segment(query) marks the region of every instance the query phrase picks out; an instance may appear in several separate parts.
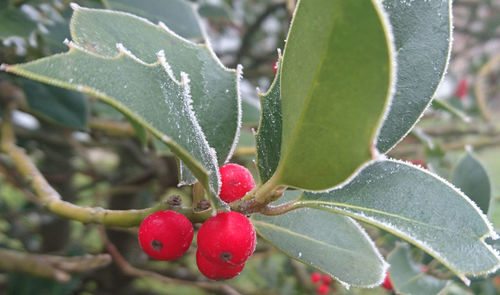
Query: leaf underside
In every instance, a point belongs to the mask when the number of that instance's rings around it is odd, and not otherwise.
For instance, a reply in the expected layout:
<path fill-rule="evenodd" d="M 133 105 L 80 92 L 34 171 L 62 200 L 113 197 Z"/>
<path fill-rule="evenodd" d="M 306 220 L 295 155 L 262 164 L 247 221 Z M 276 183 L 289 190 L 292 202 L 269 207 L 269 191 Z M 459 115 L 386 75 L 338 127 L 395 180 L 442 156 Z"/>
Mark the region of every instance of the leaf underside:
<path fill-rule="evenodd" d="M 346 285 L 351 285 L 363 287 L 370 287 L 380 284 L 384 277 L 387 266 L 376 248 L 364 231 L 357 223 L 348 217 L 323 211 L 306 208 L 301 208 L 283 215 L 271 217 L 257 214 L 252 217 L 252 221 L 259 235 L 289 256 L 313 267 L 334 277 Z"/>

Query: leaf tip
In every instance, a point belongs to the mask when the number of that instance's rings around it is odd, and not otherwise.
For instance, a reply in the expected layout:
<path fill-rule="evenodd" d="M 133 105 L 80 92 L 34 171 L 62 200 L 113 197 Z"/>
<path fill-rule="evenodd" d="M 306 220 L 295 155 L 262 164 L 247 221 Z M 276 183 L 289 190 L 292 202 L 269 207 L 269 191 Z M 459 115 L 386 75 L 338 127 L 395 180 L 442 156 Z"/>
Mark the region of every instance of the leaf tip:
<path fill-rule="evenodd" d="M 9 72 L 10 68 L 10 66 L 4 63 L 0 64 L 0 71 L 2 71 Z"/>
<path fill-rule="evenodd" d="M 80 8 L 81 8 L 77 3 L 73 2 L 71 2 L 70 5 L 71 8 L 75 11 L 79 9 Z"/>

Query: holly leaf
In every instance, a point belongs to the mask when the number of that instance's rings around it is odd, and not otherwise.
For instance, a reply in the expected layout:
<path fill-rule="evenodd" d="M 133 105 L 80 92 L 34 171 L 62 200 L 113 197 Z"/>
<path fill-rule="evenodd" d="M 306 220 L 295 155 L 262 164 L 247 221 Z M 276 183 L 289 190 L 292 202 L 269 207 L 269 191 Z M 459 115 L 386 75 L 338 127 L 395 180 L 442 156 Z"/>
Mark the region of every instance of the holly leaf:
<path fill-rule="evenodd" d="M 156 53 L 163 49 L 173 75 L 176 79 L 180 80 L 180 73 L 184 72 L 189 75 L 192 104 L 196 118 L 203 131 L 210 146 L 215 149 L 219 167 L 232 156 L 238 137 L 241 118 L 241 102 L 239 96 L 238 83 L 240 70 L 233 70 L 225 68 L 215 56 L 208 44 L 196 44 L 178 36 L 163 24 L 155 25 L 147 21 L 126 13 L 95 9 L 90 9 L 73 5 L 75 11 L 71 21 L 71 29 L 74 42 L 87 50 L 103 56 L 112 57 L 117 55 L 116 43 L 121 43 L 136 57 L 147 63 L 154 63 L 157 59 Z M 183 182 L 192 183 L 196 180 L 184 169 Z"/>
<path fill-rule="evenodd" d="M 397 72 L 396 87 L 389 113 L 384 121 L 376 142 L 377 149 L 383 153 L 387 152 L 409 132 L 419 119 L 424 111 L 430 104 L 433 96 L 446 70 L 450 56 L 452 23 L 451 18 L 451 0 L 408 1 L 404 0 L 387 0 L 382 2 L 391 23 L 397 55 Z"/>
<path fill-rule="evenodd" d="M 372 287 L 380 284 L 384 278 L 387 265 L 368 236 L 360 226 L 350 218 L 340 215 L 320 210 L 313 210 L 306 208 L 302 208 L 277 216 L 267 216 L 256 214 L 252 216 L 252 221 L 259 235 L 287 255 L 297 260 L 332 276 L 345 285 L 352 285 L 362 287 Z M 293 197 L 295 193 L 289 192 L 287 198 Z"/>
<path fill-rule="evenodd" d="M 13 37 L 28 38 L 33 31 L 37 28 L 37 24 L 32 20 L 24 13 L 19 9 L 11 7 L 7 7 L 0 10 L 0 40 L 4 40 Z"/>
<path fill-rule="evenodd" d="M 394 62 L 389 32 L 377 1 L 325 0 L 317 1 L 299 1 L 294 16 L 285 47 L 281 75 L 281 89 L 283 120 L 283 128 L 280 160 L 275 174 L 269 182 L 310 190 L 324 190 L 342 183 L 364 164 L 372 158 L 371 148 L 391 94 Z"/>
<path fill-rule="evenodd" d="M 451 182 L 464 192 L 471 200 L 475 202 L 484 213 L 488 213 L 489 208 L 492 195 L 492 190 L 490 180 L 486 169 L 471 151 L 467 151 L 457 164 L 454 170 Z"/>
<path fill-rule="evenodd" d="M 280 157 L 282 129 L 282 112 L 280 92 L 280 75 L 282 63 L 282 58 L 280 53 L 277 63 L 278 71 L 269 90 L 265 93 L 259 93 L 259 95 L 261 106 L 261 113 L 259 127 L 258 131 L 255 136 L 256 141 L 257 159 L 257 165 L 261 182 L 264 183 L 272 177 L 276 170 Z"/>
<path fill-rule="evenodd" d="M 134 56 L 122 46 L 118 46 L 120 50 L 118 55 L 113 57 L 101 56 L 87 51 L 69 42 L 70 50 L 66 53 L 44 58 L 28 63 L 11 66 L 2 65 L 2 69 L 26 77 L 42 82 L 78 91 L 92 95 L 111 105 L 133 120 L 148 129 L 152 134 L 160 139 L 175 154 L 187 165 L 205 187 L 218 200 L 218 173 L 207 173 L 218 170 L 215 156 L 207 142 L 193 112 L 190 97 L 189 80 L 186 73 L 181 73 L 181 81 L 176 80 L 161 50 L 156 62 L 151 64 L 146 63 Z"/>
<path fill-rule="evenodd" d="M 295 206 L 327 210 L 346 215 L 381 228 L 403 239 L 424 250 L 460 277 L 464 282 L 468 282 L 466 275 L 476 276 L 493 272 L 500 267 L 500 260 L 497 252 L 484 242 L 485 238 L 497 236 L 487 218 L 469 198 L 444 180 L 426 170 L 396 160 L 375 161 L 367 166 L 350 182 L 344 186 L 325 193 L 304 192 Z"/>
<path fill-rule="evenodd" d="M 414 261 L 411 255 L 409 244 L 400 244 L 388 255 L 388 261 L 390 265 L 390 269 L 389 270 L 391 282 L 395 291 L 399 294 L 426 295 L 437 295 L 448 285 L 449 281 L 441 280 L 429 275 L 426 275 L 423 270 L 423 266 Z"/>
<path fill-rule="evenodd" d="M 81 93 L 67 90 L 62 88 L 46 85 L 29 80 L 25 80 L 23 83 L 23 87 L 29 107 L 37 114 L 51 121 L 64 126 L 76 129 L 82 130 L 87 127 L 87 119 L 88 113 L 87 100 Z"/>
<path fill-rule="evenodd" d="M 115 10 L 132 13 L 133 14 L 147 19 L 155 23 L 162 22 L 173 31 L 184 38 L 196 41 L 204 41 L 204 38 L 200 24 L 198 15 L 194 4 L 184 0 L 143 0 L 139 1 L 135 0 L 104 0 L 108 8 Z"/>

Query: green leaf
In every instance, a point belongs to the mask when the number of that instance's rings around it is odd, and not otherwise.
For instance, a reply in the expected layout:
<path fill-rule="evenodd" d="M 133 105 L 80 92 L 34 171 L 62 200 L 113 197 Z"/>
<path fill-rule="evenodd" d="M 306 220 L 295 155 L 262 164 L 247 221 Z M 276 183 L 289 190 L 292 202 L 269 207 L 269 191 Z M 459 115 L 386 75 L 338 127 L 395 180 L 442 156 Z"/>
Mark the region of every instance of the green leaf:
<path fill-rule="evenodd" d="M 344 216 L 319 210 L 312 210 L 308 208 L 302 208 L 277 216 L 267 216 L 256 214 L 252 216 L 252 221 L 259 235 L 289 256 L 313 267 L 334 277 L 346 285 L 351 285 L 363 287 L 372 287 L 380 284 L 384 278 L 387 265 L 364 230 L 352 219 Z"/>
<path fill-rule="evenodd" d="M 243 98 L 242 96 L 242 125 L 247 126 L 257 126 L 259 122 L 260 114 L 260 110 L 258 106 L 253 102 L 253 98 L 252 100 Z"/>
<path fill-rule="evenodd" d="M 88 111 L 87 102 L 86 98 L 80 93 L 57 87 L 42 84 L 28 80 L 23 81 L 23 88 L 30 108 L 39 115 L 59 124 L 72 128 L 81 130 L 86 128 Z"/>
<path fill-rule="evenodd" d="M 484 213 L 488 213 L 492 192 L 490 180 L 487 172 L 485 168 L 471 151 L 468 151 L 460 160 L 454 170 L 451 182 L 455 185 L 473 201 L 475 202 Z"/>
<path fill-rule="evenodd" d="M 378 127 L 386 108 L 391 92 L 393 61 L 389 32 L 377 1 L 327 0 L 316 1 L 299 1 L 287 40 L 283 60 L 281 87 L 283 122 L 281 157 L 275 176 L 274 183 L 312 190 L 324 190 L 343 182 L 372 157 L 371 150 Z"/>
<path fill-rule="evenodd" d="M 388 261 L 390 265 L 390 270 L 389 268 L 391 282 L 395 290 L 399 294 L 426 295 L 438 295 L 447 285 L 449 281 L 440 280 L 432 276 L 426 275 L 422 270 L 422 265 L 415 262 L 411 256 L 410 248 L 408 244 L 400 244 L 388 255 Z"/>
<path fill-rule="evenodd" d="M 198 9 L 198 13 L 204 18 L 208 18 L 213 21 L 232 21 L 231 12 L 230 13 L 230 8 L 227 4 L 223 2 L 216 5 L 204 2 L 205 3 L 202 2 Z"/>
<path fill-rule="evenodd" d="M 119 54 L 115 44 L 120 43 L 134 55 L 145 62 L 152 63 L 157 61 L 156 53 L 161 50 L 165 51 L 165 56 L 174 76 L 180 81 L 181 72 L 188 73 L 190 81 L 190 92 L 193 102 L 193 109 L 210 146 L 215 149 L 219 165 L 225 163 L 231 156 L 237 140 L 241 115 L 241 104 L 238 91 L 239 70 L 226 69 L 220 62 L 207 44 L 195 44 L 174 34 L 162 24 L 157 26 L 145 20 L 123 13 L 104 10 L 82 8 L 73 4 L 75 10 L 71 23 L 72 36 L 75 43 L 88 50 L 103 56 L 113 57 Z"/>
<path fill-rule="evenodd" d="M 434 94 L 446 70 L 449 58 L 451 45 L 451 0 L 408 1 L 404 0 L 387 0 L 382 2 L 388 14 L 392 26 L 397 54 L 397 75 L 395 92 L 389 112 L 380 131 L 376 144 L 377 149 L 382 153 L 386 153 L 409 132 L 429 105 Z"/>
<path fill-rule="evenodd" d="M 192 171 L 200 181 L 213 196 L 217 196 L 219 180 L 217 162 L 196 120 L 190 104 L 189 81 L 186 74 L 182 74 L 182 78 L 180 82 L 174 78 L 160 51 L 158 61 L 152 64 L 148 64 L 131 55 L 127 50 L 120 46 L 120 53 L 114 57 L 104 57 L 86 51 L 70 43 L 70 48 L 69 52 L 52 56 L 28 63 L 12 66 L 3 65 L 3 69 L 38 81 L 83 92 L 97 97 L 116 108 L 130 118 L 144 126 L 154 135 L 162 140 Z"/>
<path fill-rule="evenodd" d="M 19 9 L 17 9 L 10 7 L 0 10 L 0 39 L 4 40 L 10 37 L 15 36 L 23 38 L 28 38 L 33 31 L 37 28 L 37 24 Z"/>
<path fill-rule="evenodd" d="M 470 122 L 470 118 L 467 115 L 467 114 L 462 111 L 446 101 L 436 98 L 432 101 L 432 108 L 436 110 L 442 110 L 451 114 L 462 120 L 462 121 L 466 123 Z"/>
<path fill-rule="evenodd" d="M 279 162 L 280 156 L 282 129 L 282 111 L 280 93 L 280 71 L 282 63 L 281 55 L 279 53 L 278 64 L 278 70 L 270 89 L 265 93 L 259 93 L 259 96 L 261 104 L 261 114 L 258 132 L 255 134 L 257 155 L 257 165 L 261 182 L 264 183 L 270 179 L 275 172 Z"/>
<path fill-rule="evenodd" d="M 200 26 L 199 17 L 193 4 L 183 0 L 143 0 L 139 1 L 135 0 L 105 0 L 106 6 L 111 9 L 132 13 L 133 14 L 147 19 L 155 23 L 162 22 L 173 31 L 184 38 L 199 41 L 203 41 L 204 37 Z"/>
<path fill-rule="evenodd" d="M 427 252 L 467 282 L 465 275 L 478 275 L 492 272 L 500 267 L 500 261 L 497 253 L 483 241 L 487 237 L 497 237 L 485 215 L 462 193 L 442 179 L 425 170 L 409 164 L 392 160 L 373 162 L 367 166 L 349 183 L 343 187 L 324 193 L 304 193 L 297 205 L 326 210 L 350 216 L 381 228 L 404 239 Z"/>

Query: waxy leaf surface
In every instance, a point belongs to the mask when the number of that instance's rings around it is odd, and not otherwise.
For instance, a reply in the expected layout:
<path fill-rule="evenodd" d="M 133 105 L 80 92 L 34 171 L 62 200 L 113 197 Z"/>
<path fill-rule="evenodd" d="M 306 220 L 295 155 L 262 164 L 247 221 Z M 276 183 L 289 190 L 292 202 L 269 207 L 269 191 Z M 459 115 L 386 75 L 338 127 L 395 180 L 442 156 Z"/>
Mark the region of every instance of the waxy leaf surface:
<path fill-rule="evenodd" d="M 388 259 L 390 266 L 389 270 L 391 282 L 393 287 L 398 294 L 425 295 L 437 295 L 447 286 L 448 281 L 438 279 L 423 272 L 422 266 L 412 259 L 410 248 L 408 244 L 400 244 L 389 254 Z"/>
<path fill-rule="evenodd" d="M 302 208 L 277 216 L 267 216 L 256 214 L 252 217 L 252 221 L 260 236 L 288 255 L 295 259 L 311 266 L 334 277 L 345 284 L 364 287 L 374 286 L 380 284 L 384 277 L 387 265 L 364 230 L 351 218 L 325 211 L 306 208 Z"/>
<path fill-rule="evenodd" d="M 475 202 L 484 213 L 488 213 L 492 194 L 492 190 L 490 180 L 487 172 L 484 166 L 483 166 L 472 152 L 467 152 L 460 160 L 454 169 L 451 182 L 459 188 L 464 193 Z"/>
<path fill-rule="evenodd" d="M 163 25 L 155 25 L 143 19 L 124 13 L 106 10 L 90 9 L 77 7 L 71 21 L 72 38 L 75 43 L 89 51 L 105 56 L 116 56 L 118 52 L 116 46 L 117 42 L 124 45 L 132 54 L 147 63 L 153 63 L 157 61 L 157 53 L 162 49 L 174 75 L 179 81 L 181 72 L 187 73 L 190 81 L 190 92 L 196 117 L 205 135 L 210 146 L 215 149 L 219 165 L 223 164 L 231 155 L 236 143 L 241 117 L 241 105 L 238 93 L 238 72 L 224 67 L 213 53 L 207 44 L 195 44 L 178 36 Z M 194 182 L 191 178 L 188 182 Z"/>
<path fill-rule="evenodd" d="M 383 153 L 387 152 L 409 132 L 429 104 L 446 70 L 451 46 L 451 0 L 429 0 L 423 1 L 387 0 L 382 2 L 389 18 L 394 36 L 394 41 L 397 53 L 397 72 L 396 87 L 390 110 L 382 126 L 376 145 L 377 149 Z"/>
<path fill-rule="evenodd" d="M 483 241 L 487 237 L 497 237 L 491 225 L 479 209 L 462 193 L 448 183 L 427 171 L 406 163 L 390 160 L 370 163 L 350 182 L 343 187 L 324 193 L 303 193 L 297 205 L 327 210 L 349 216 L 382 228 L 406 240 L 422 249 L 437 259 L 465 281 L 465 275 L 477 275 L 492 272 L 500 267 L 499 255 Z"/>
<path fill-rule="evenodd" d="M 380 123 L 385 112 L 391 94 L 393 62 L 389 32 L 377 1 L 327 0 L 299 1 L 284 50 L 283 65 L 281 72 L 281 91 L 283 118 L 281 157 L 275 176 L 274 183 L 310 190 L 325 190 L 343 182 L 372 157 L 371 149 Z"/>

